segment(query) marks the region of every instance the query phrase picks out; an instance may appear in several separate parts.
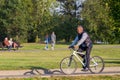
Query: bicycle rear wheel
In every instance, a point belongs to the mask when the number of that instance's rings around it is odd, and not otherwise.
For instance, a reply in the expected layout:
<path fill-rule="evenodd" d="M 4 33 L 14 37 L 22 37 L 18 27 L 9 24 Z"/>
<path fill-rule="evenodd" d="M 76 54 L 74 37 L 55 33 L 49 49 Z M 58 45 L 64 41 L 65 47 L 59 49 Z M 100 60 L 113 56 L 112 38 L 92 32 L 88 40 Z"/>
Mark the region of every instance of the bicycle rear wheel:
<path fill-rule="evenodd" d="M 101 73 L 104 69 L 104 62 L 102 58 L 98 56 L 93 56 L 90 60 L 90 62 L 89 69 L 91 73 Z"/>
<path fill-rule="evenodd" d="M 66 57 L 62 59 L 60 63 L 60 70 L 65 74 L 71 74 L 75 72 L 77 68 L 77 64 L 75 60 L 73 58 L 69 57 Z"/>

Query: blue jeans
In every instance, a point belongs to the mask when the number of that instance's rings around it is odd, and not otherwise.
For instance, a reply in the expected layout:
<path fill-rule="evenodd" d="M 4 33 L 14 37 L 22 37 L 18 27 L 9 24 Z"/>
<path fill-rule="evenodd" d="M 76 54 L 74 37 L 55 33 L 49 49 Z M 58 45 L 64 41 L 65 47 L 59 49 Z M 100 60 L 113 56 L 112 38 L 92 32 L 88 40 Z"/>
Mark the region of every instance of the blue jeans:
<path fill-rule="evenodd" d="M 49 44 L 48 40 L 46 40 L 46 48 L 48 48 L 48 44 Z"/>
<path fill-rule="evenodd" d="M 11 50 L 12 46 L 10 46 L 12 45 L 8 46 L 8 50 Z"/>

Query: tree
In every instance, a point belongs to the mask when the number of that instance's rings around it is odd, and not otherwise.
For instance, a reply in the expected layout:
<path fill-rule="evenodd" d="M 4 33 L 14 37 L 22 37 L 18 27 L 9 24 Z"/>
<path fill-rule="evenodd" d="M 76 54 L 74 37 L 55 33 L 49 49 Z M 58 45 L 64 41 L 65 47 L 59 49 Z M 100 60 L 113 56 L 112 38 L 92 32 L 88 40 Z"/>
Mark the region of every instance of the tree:
<path fill-rule="evenodd" d="M 61 18 L 61 22 L 59 26 L 59 28 L 58 26 L 56 30 L 62 31 L 60 32 L 56 31 L 59 35 L 58 34 L 59 38 L 64 39 L 65 39 L 66 42 L 70 42 L 71 38 L 72 40 L 76 34 L 76 30 L 75 32 L 77 26 L 79 23 L 80 22 L 78 17 L 76 13 L 76 9 L 77 11 L 80 6 L 77 6 L 76 1 L 77 0 L 57 0 L 60 1 L 62 8 L 62 10 L 58 13 L 62 13 L 63 14 L 59 15 Z"/>
<path fill-rule="evenodd" d="M 36 37 L 36 36 L 40 36 L 40 39 L 41 37 L 42 39 L 41 35 L 42 36 L 46 35 L 44 34 L 48 32 L 46 31 L 49 31 L 51 27 L 50 23 L 51 19 L 51 17 L 50 8 L 52 3 L 56 1 L 54 0 L 32 0 L 33 5 L 32 8 L 32 15 L 31 13 L 32 20 L 30 21 L 32 21 L 28 30 L 28 41 L 30 42 L 34 42 Z M 29 36 L 30 35 L 32 36 Z"/>
<path fill-rule="evenodd" d="M 4 34 L 0 34 L 5 37 L 5 36 L 8 36 L 8 37 L 15 37 L 18 38 L 18 35 L 20 39 L 26 40 L 24 39 L 26 37 L 24 36 L 26 34 L 26 23 L 25 23 L 25 14 L 24 14 L 24 10 L 22 4 L 21 4 L 21 0 L 3 0 L 3 5 L 1 6 L 1 10 L 0 10 L 0 24 L 1 24 L 1 26 L 4 29 L 5 33 L 2 30 L 1 33 L 3 32 Z M 3 35 L 6 34 L 6 35 Z M 19 40 L 19 39 L 18 40 Z"/>
<path fill-rule="evenodd" d="M 114 26 L 113 30 L 112 35 L 113 40 L 112 38 L 112 43 L 120 43 L 120 38 L 119 40 L 120 36 L 120 1 L 118 0 L 107 0 L 106 2 L 107 4 L 110 8 L 110 14 L 114 20 L 113 26 L 114 24 L 113 28 Z"/>
<path fill-rule="evenodd" d="M 103 0 L 86 0 L 84 4 L 83 3 L 84 7 L 82 11 L 81 16 L 82 16 L 85 28 L 92 36 L 91 36 L 94 41 L 96 40 L 100 40 L 106 42 L 110 42 L 111 36 L 113 28 L 113 20 L 111 16 L 109 14 L 110 9 Z"/>
<path fill-rule="evenodd" d="M 49 8 L 50 8 L 51 3 L 55 1 L 56 0 L 0 0 L 0 37 L 2 37 L 1 41 L 3 41 L 3 38 L 7 37 L 5 36 L 11 37 L 17 40 L 19 40 L 23 42 L 30 41 L 35 41 L 35 37 L 44 32 L 42 32 L 43 30 L 47 28 L 47 30 L 50 26 L 48 25 L 50 21 L 50 17 L 51 17 Z M 48 26 L 45 25 L 47 24 Z M 43 29 L 42 27 L 43 25 Z"/>

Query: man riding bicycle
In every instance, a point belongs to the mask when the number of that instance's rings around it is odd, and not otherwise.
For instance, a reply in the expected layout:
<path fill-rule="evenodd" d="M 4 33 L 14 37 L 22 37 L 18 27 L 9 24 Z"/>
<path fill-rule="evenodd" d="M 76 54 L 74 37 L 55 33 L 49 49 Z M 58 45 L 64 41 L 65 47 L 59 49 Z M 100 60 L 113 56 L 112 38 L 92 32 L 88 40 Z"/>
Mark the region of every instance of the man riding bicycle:
<path fill-rule="evenodd" d="M 78 25 L 77 29 L 77 33 L 78 33 L 75 39 L 71 45 L 70 44 L 69 48 L 75 46 L 73 47 L 77 49 L 78 47 L 78 51 L 81 52 L 86 51 L 86 54 L 84 55 L 80 55 L 83 59 L 83 63 L 85 63 L 85 67 L 84 65 L 82 71 L 88 71 L 90 58 L 90 54 L 92 47 L 92 42 L 88 34 L 84 31 L 82 26 L 80 25 Z"/>

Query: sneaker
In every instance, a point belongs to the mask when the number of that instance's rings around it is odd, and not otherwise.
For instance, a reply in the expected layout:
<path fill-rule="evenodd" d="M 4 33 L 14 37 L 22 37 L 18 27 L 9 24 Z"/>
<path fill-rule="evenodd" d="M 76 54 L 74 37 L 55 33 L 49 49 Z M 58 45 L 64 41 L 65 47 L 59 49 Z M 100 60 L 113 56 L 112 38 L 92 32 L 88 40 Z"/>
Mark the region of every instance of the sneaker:
<path fill-rule="evenodd" d="M 80 71 L 88 71 L 88 68 L 85 68 L 84 70 L 84 68 Z"/>
<path fill-rule="evenodd" d="M 46 47 L 43 49 L 48 50 L 50 49 Z"/>
<path fill-rule="evenodd" d="M 54 50 L 54 47 L 51 47 L 52 50 Z"/>

